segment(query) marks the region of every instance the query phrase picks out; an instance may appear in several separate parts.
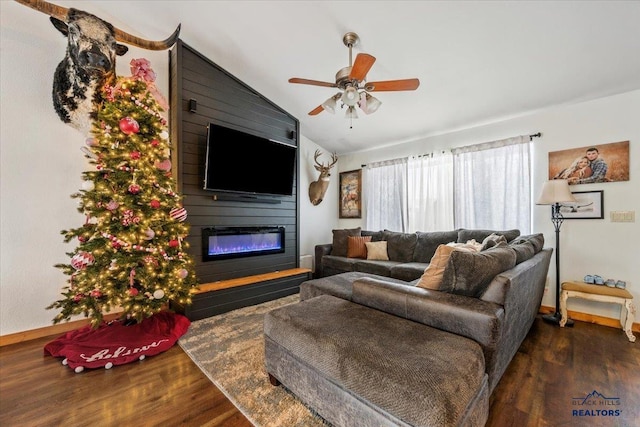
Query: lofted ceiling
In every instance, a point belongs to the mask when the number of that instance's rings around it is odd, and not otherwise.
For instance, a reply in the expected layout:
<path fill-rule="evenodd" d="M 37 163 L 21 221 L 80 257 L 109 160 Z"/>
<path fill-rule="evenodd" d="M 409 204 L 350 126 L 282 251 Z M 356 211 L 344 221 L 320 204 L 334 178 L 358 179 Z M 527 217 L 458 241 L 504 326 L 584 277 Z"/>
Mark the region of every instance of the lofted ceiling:
<path fill-rule="evenodd" d="M 326 149 L 341 154 L 412 140 L 501 120 L 547 108 L 640 89 L 640 1 L 185 1 L 54 1 L 58 4 L 84 10 L 97 15 L 122 29 L 149 39 L 162 39 L 171 33 L 178 23 L 182 24 L 181 39 L 300 120 L 302 134 Z M 343 34 L 357 32 L 361 40 L 353 53 L 366 52 L 377 58 L 367 77 L 372 81 L 419 77 L 421 87 L 411 92 L 378 92 L 374 94 L 383 104 L 376 113 L 367 116 L 358 109 L 359 117 L 351 123 L 344 116 L 344 110 L 312 116 L 306 114 L 338 91 L 333 88 L 290 84 L 287 79 L 294 77 L 333 82 L 337 71 L 348 65 L 348 50 L 342 42 Z M 55 30 L 44 25 L 41 31 L 49 37 Z"/>

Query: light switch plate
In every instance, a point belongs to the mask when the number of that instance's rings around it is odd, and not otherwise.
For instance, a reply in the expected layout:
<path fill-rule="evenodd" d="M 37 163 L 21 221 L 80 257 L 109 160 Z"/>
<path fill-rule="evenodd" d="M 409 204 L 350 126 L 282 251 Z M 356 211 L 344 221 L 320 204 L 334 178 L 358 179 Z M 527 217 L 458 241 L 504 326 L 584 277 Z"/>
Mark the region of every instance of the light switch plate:
<path fill-rule="evenodd" d="M 610 215 L 611 222 L 635 222 L 635 211 L 612 211 L 611 210 Z"/>

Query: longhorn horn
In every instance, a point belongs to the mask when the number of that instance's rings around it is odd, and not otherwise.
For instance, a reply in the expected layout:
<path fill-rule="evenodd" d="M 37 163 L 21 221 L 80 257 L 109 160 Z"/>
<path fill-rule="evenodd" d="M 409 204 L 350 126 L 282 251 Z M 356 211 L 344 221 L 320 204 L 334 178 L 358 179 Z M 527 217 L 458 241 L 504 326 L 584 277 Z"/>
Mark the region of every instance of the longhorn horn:
<path fill-rule="evenodd" d="M 58 19 L 66 22 L 69 9 L 64 7 L 60 6 L 41 0 L 14 0 L 17 2 L 33 9 L 41 12 Z"/>
<path fill-rule="evenodd" d="M 175 31 L 165 40 L 159 41 L 146 40 L 128 33 L 113 26 L 116 40 L 142 48 L 149 50 L 164 50 L 170 48 L 178 39 L 181 28 L 181 24 L 179 24 Z M 53 4 L 43 0 L 14 0 L 17 2 L 24 5 L 58 19 L 67 22 L 67 18 L 69 9 L 64 7 Z"/>
<path fill-rule="evenodd" d="M 114 28 L 115 36 L 118 41 L 149 50 L 164 50 L 173 46 L 178 39 L 181 28 L 181 24 L 178 24 L 176 29 L 167 39 L 160 41 L 154 41 L 143 39 L 125 32 L 115 27 Z"/>

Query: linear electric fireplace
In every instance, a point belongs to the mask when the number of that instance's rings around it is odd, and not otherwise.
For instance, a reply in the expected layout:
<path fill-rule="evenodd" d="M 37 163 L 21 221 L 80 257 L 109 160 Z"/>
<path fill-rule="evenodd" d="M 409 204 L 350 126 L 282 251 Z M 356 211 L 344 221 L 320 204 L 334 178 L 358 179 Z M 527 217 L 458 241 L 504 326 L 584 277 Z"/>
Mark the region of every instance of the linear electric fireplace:
<path fill-rule="evenodd" d="M 203 261 L 208 261 L 280 253 L 285 251 L 285 227 L 259 227 L 211 227 L 202 229 L 202 249 Z"/>

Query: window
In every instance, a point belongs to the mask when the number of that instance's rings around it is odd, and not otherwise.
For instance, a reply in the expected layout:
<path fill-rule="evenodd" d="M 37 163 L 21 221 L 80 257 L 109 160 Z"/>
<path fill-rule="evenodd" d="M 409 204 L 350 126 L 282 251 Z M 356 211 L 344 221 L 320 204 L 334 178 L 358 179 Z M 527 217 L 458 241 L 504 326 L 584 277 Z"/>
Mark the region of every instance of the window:
<path fill-rule="evenodd" d="M 530 139 L 527 135 L 454 149 L 450 152 L 379 162 L 368 165 L 364 171 L 363 185 L 366 210 L 366 230 L 386 229 L 405 232 L 450 230 L 456 228 L 483 228 L 501 230 L 516 228 L 526 235 L 531 231 L 531 190 Z"/>
<path fill-rule="evenodd" d="M 530 139 L 527 135 L 508 139 L 451 150 L 454 155 L 455 227 L 503 230 L 514 228 L 520 229 L 523 234 L 531 232 L 531 192 Z"/>

